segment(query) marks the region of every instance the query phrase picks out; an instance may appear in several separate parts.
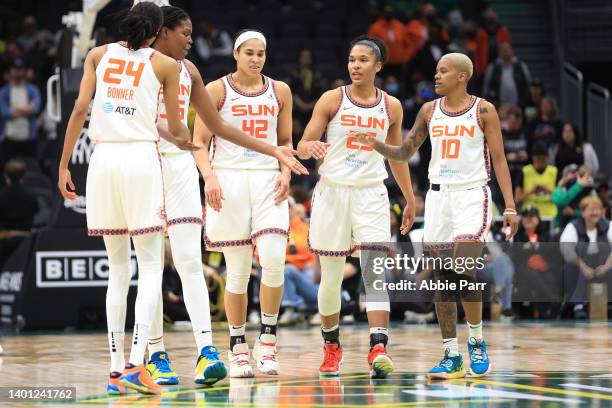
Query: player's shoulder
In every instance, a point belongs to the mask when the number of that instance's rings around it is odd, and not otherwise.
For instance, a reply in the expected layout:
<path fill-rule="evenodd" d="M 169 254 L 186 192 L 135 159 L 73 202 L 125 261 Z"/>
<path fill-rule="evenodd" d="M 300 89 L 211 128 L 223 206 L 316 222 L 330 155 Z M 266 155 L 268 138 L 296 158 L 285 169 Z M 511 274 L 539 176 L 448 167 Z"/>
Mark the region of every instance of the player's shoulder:
<path fill-rule="evenodd" d="M 387 93 L 386 92 L 385 96 L 387 99 L 387 103 L 390 110 L 396 110 L 398 109 L 403 110 L 403 107 L 401 101 L 397 98 Z"/>
<path fill-rule="evenodd" d="M 93 60 L 98 60 L 106 53 L 108 44 L 104 44 L 106 45 L 102 45 L 95 47 L 88 51 L 86 58 L 95 59 Z"/>
<path fill-rule="evenodd" d="M 176 69 L 178 63 L 175 59 L 164 54 L 156 50 L 151 56 L 151 62 L 157 64 L 160 68 L 167 69 Z"/>
<path fill-rule="evenodd" d="M 182 60 L 186 68 L 190 73 L 191 74 L 199 71 L 195 64 L 186 58 Z"/>
<path fill-rule="evenodd" d="M 438 100 L 436 99 L 434 100 L 425 102 L 421 107 L 420 112 L 421 117 L 425 120 L 427 121 L 428 119 L 433 113 L 434 108 Z"/>
<path fill-rule="evenodd" d="M 319 99 L 318 103 L 331 104 L 338 104 L 338 102 L 342 96 L 343 90 L 342 92 L 342 87 L 337 87 L 337 88 L 329 90 L 324 92 Z"/>
<path fill-rule="evenodd" d="M 291 93 L 291 90 L 289 86 L 286 82 L 279 80 L 275 80 L 271 78 L 269 78 L 274 87 L 277 92 Z"/>
<path fill-rule="evenodd" d="M 496 112 L 496 109 L 494 104 L 490 102 L 483 98 L 480 98 L 479 102 L 478 103 L 478 109 L 480 110 L 480 114 L 491 112 Z"/>

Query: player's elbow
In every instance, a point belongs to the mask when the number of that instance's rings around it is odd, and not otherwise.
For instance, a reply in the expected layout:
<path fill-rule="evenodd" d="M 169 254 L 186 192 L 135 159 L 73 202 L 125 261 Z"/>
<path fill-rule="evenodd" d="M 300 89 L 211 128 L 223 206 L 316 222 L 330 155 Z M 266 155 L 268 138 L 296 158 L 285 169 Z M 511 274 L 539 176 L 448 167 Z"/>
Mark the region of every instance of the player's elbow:
<path fill-rule="evenodd" d="M 79 117 L 83 117 L 87 115 L 89 107 L 89 104 L 79 100 L 77 100 L 73 108 L 72 114 L 75 116 Z"/>

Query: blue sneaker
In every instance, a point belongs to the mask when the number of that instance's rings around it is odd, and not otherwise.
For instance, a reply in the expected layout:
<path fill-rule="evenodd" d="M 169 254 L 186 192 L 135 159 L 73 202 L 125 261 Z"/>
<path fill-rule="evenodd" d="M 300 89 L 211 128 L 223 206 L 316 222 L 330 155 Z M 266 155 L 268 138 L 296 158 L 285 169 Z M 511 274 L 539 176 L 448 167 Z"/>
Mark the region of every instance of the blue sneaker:
<path fill-rule="evenodd" d="M 469 337 L 468 342 L 468 349 L 470 360 L 470 366 L 469 370 L 472 377 L 480 377 L 484 376 L 489 372 L 490 368 L 490 363 L 489 358 L 487 352 L 487 346 L 484 339 L 477 340 L 477 339 L 473 337 Z"/>
<path fill-rule="evenodd" d="M 440 362 L 440 363 L 430 370 L 427 374 L 427 378 L 431 380 L 444 379 L 449 379 L 464 378 L 466 375 L 466 371 L 463 364 L 462 355 L 453 356 L 453 357 L 448 356 L 446 352 L 444 358 Z"/>
<path fill-rule="evenodd" d="M 148 364 L 147 363 L 147 368 L 154 382 L 159 385 L 175 385 L 179 384 L 179 378 L 176 372 L 174 372 L 170 366 L 170 360 L 165 350 L 160 352 L 157 352 L 152 355 Z"/>
<path fill-rule="evenodd" d="M 196 365 L 196 373 L 194 381 L 198 384 L 212 385 L 223 379 L 227 376 L 227 367 L 219 358 L 219 349 L 213 346 L 204 346 L 198 359 Z"/>

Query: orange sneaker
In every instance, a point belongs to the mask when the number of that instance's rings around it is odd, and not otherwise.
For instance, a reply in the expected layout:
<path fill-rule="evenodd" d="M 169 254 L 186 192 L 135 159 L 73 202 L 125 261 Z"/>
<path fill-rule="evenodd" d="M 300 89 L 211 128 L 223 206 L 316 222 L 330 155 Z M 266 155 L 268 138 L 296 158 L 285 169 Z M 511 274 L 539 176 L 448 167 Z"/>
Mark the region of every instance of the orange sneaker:
<path fill-rule="evenodd" d="M 320 376 L 338 376 L 340 372 L 340 368 L 339 367 L 343 360 L 342 355 L 342 348 L 337 344 L 332 343 L 330 344 L 324 344 L 324 359 L 319 369 Z"/>
<path fill-rule="evenodd" d="M 393 363 L 391 359 L 387 354 L 385 346 L 381 342 L 370 349 L 368 356 L 368 361 L 370 369 L 370 378 L 384 378 L 393 371 L 394 367 Z"/>
<path fill-rule="evenodd" d="M 107 387 L 107 393 L 110 395 L 126 395 L 127 391 L 126 387 L 120 384 L 121 372 L 114 372 L 110 373 L 108 382 Z"/>
<path fill-rule="evenodd" d="M 125 369 L 120 379 L 120 384 L 126 387 L 140 392 L 146 394 L 162 394 L 162 387 L 153 381 L 144 364 L 142 364 L 135 366 L 128 364 Z"/>

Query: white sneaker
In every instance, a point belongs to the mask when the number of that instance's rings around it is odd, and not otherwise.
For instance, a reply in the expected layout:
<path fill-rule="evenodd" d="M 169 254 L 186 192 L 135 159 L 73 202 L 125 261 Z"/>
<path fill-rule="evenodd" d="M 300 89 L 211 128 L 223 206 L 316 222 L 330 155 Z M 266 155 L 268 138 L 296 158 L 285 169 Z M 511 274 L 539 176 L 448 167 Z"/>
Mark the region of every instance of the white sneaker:
<path fill-rule="evenodd" d="M 268 375 L 280 375 L 280 365 L 277 359 L 277 353 L 275 344 L 271 344 L 263 343 L 259 340 L 257 340 L 253 350 L 253 357 L 256 363 L 257 369 L 262 373 Z"/>
<path fill-rule="evenodd" d="M 250 378 L 254 377 L 254 373 L 252 368 L 250 364 L 250 354 L 248 344 L 244 343 L 242 344 L 238 344 L 234 346 L 234 352 L 228 350 L 229 372 L 231 378 Z"/>
<path fill-rule="evenodd" d="M 248 322 L 254 325 L 260 324 L 260 314 L 256 311 L 252 311 L 248 316 Z"/>

